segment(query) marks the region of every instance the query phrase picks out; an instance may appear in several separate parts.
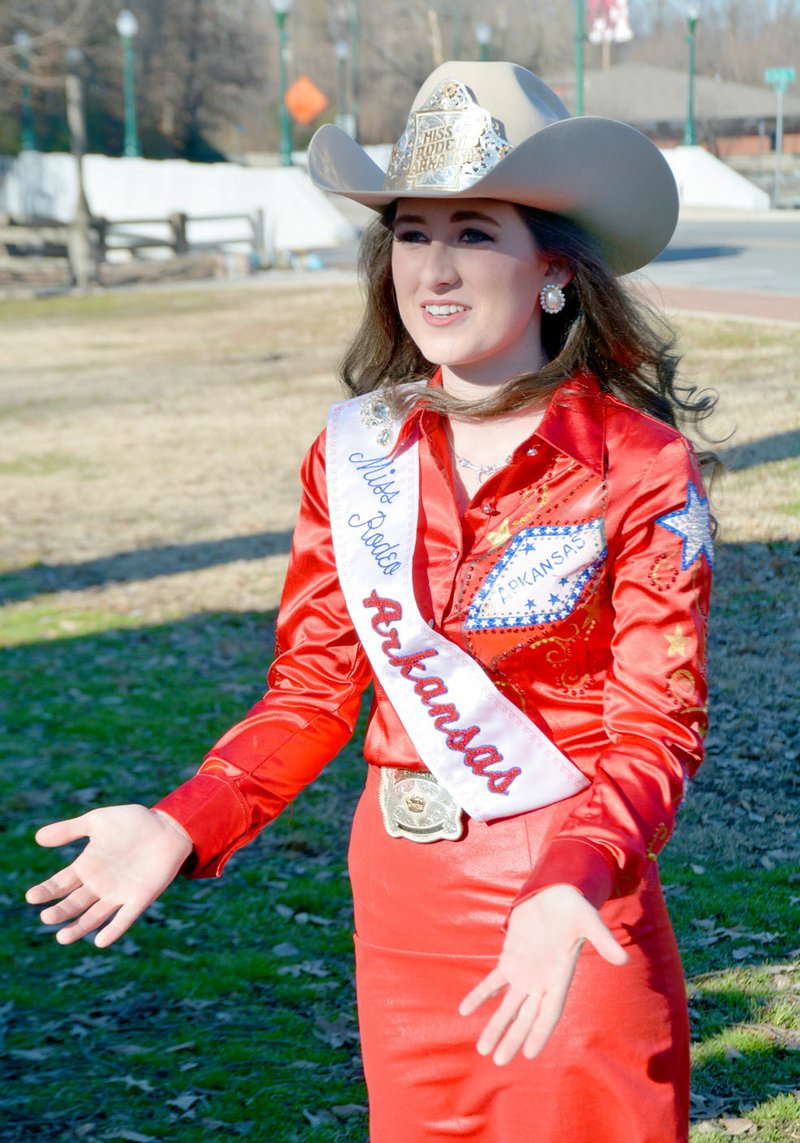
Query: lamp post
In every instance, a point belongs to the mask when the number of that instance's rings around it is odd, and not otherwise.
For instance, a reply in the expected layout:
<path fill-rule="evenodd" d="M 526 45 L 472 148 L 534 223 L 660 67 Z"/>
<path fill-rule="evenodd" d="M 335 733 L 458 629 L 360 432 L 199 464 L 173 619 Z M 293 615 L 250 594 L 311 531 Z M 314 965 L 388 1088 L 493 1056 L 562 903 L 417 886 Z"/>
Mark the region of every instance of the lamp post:
<path fill-rule="evenodd" d="M 37 147 L 34 131 L 30 87 L 24 79 L 21 85 L 21 151 L 35 151 Z M 26 31 L 18 31 L 14 37 L 14 43 L 17 50 L 20 69 L 26 77 L 30 69 L 30 62 L 29 55 L 31 43 L 31 36 Z"/>
<path fill-rule="evenodd" d="M 120 12 L 116 22 L 116 28 L 122 42 L 123 54 L 124 100 L 125 127 L 123 153 L 127 157 L 141 157 L 141 152 L 137 129 L 134 74 L 135 62 L 134 40 L 138 32 L 138 21 L 133 13 L 126 9 Z"/>
<path fill-rule="evenodd" d="M 683 141 L 684 145 L 695 146 L 697 142 L 695 124 L 694 93 L 695 81 L 695 54 L 696 26 L 699 19 L 699 11 L 697 7 L 691 5 L 686 12 L 686 17 L 688 30 L 687 41 L 689 49 L 688 72 L 688 96 L 687 117 Z"/>
<path fill-rule="evenodd" d="M 484 61 L 488 60 L 488 53 L 489 47 L 492 37 L 492 28 L 486 21 L 480 21 L 474 26 L 475 35 L 479 50 L 479 60 Z"/>
<path fill-rule="evenodd" d="M 286 105 L 287 78 L 288 36 L 286 30 L 286 19 L 292 7 L 293 0 L 271 0 L 273 10 L 275 14 L 279 39 L 279 86 L 280 90 L 279 103 L 280 133 L 280 160 L 282 166 L 292 166 L 291 124 L 288 109 Z"/>
<path fill-rule="evenodd" d="M 576 115 L 581 117 L 584 113 L 584 52 L 585 30 L 585 13 L 584 0 L 575 0 L 575 59 L 576 81 Z"/>

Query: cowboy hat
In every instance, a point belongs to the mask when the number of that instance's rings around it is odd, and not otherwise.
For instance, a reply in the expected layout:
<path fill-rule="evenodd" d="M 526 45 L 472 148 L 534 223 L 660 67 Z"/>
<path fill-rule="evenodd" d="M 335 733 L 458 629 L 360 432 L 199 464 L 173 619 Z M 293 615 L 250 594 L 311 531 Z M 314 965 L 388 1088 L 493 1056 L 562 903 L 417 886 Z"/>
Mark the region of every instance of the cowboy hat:
<path fill-rule="evenodd" d="M 331 124 L 319 128 L 308 147 L 308 169 L 313 182 L 324 191 L 344 196 L 377 210 L 402 197 L 492 198 L 533 207 L 569 218 L 596 240 L 612 271 L 621 275 L 645 266 L 668 244 L 678 219 L 678 193 L 670 168 L 654 143 L 628 124 L 601 117 L 571 117 L 559 97 L 536 75 L 510 62 L 455 61 L 441 65 L 428 77 L 413 102 L 406 129 L 395 147 L 385 173 L 347 133 Z"/>

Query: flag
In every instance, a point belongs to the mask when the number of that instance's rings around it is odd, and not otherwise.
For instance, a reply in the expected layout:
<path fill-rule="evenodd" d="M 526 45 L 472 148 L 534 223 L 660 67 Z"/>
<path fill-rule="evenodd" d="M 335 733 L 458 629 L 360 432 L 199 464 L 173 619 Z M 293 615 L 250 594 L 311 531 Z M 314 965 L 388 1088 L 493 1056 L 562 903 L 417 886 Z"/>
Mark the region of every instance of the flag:
<path fill-rule="evenodd" d="M 614 42 L 620 43 L 629 41 L 634 37 L 630 23 L 628 0 L 588 0 L 589 18 L 588 40 L 593 43 Z"/>

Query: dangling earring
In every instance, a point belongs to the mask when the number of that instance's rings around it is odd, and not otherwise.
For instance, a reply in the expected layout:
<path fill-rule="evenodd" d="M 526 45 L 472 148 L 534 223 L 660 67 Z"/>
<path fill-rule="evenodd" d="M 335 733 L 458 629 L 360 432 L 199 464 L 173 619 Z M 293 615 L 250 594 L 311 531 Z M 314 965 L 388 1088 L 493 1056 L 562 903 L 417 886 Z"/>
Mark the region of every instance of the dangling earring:
<path fill-rule="evenodd" d="M 543 313 L 550 315 L 554 315 L 560 312 L 564 308 L 566 301 L 565 293 L 561 287 L 554 283 L 545 283 L 540 292 L 540 302 Z"/>

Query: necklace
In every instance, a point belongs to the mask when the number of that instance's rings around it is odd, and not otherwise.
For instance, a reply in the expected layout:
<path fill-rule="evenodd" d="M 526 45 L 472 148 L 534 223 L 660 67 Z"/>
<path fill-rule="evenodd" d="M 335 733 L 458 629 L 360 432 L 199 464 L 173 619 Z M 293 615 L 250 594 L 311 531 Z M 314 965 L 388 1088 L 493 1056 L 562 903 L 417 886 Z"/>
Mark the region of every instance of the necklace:
<path fill-rule="evenodd" d="M 493 475 L 510 462 L 511 456 L 507 456 L 504 461 L 494 464 L 480 464 L 472 461 L 468 458 L 460 456 L 454 452 L 455 459 L 459 467 L 476 473 L 478 477 L 478 483 L 481 485 L 486 478 Z"/>

